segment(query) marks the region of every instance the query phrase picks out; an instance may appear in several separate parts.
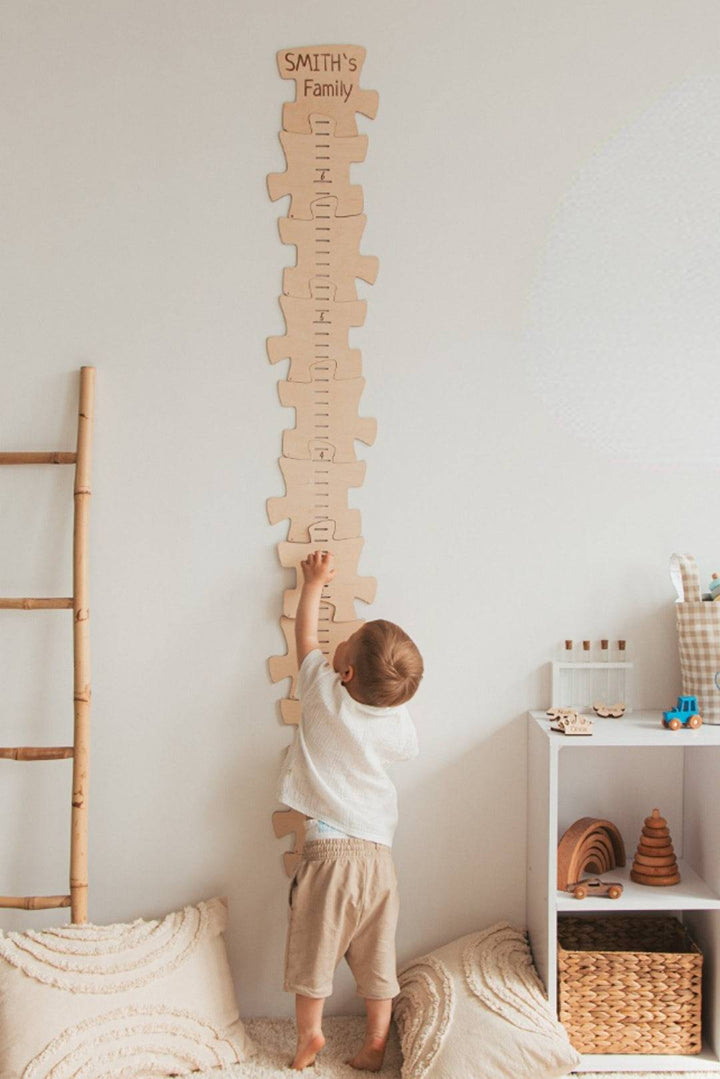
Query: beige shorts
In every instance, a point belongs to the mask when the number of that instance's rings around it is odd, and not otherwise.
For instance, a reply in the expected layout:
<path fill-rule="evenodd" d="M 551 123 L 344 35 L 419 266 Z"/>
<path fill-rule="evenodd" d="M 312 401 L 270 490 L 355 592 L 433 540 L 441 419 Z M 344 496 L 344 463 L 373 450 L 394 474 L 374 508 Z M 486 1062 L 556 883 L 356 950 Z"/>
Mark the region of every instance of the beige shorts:
<path fill-rule="evenodd" d="M 301 862 L 291 884 L 284 986 L 285 990 L 313 998 L 326 998 L 332 994 L 334 972 L 342 957 L 346 958 L 355 979 L 358 995 L 373 999 L 390 999 L 399 993 L 396 971 L 395 936 L 399 906 L 396 877 L 390 847 L 360 839 L 319 839 L 305 844 Z"/>

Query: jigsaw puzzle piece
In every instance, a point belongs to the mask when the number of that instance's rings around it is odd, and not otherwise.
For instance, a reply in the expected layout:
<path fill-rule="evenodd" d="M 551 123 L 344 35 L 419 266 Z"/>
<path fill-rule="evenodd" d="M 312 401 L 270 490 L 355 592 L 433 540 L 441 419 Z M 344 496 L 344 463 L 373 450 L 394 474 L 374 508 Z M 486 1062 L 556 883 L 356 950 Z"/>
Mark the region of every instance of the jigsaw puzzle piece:
<path fill-rule="evenodd" d="M 283 854 L 283 860 L 286 872 L 289 877 L 293 876 L 300 862 L 306 833 L 305 816 L 295 809 L 275 811 L 272 816 L 272 823 L 274 832 L 277 838 L 283 838 L 291 834 L 294 838 L 292 848 Z"/>
<path fill-rule="evenodd" d="M 309 279 L 318 278 L 332 282 L 336 289 L 336 302 L 357 301 L 356 278 L 373 284 L 377 276 L 379 265 L 378 257 L 359 255 L 359 247 L 367 219 L 364 215 L 341 217 L 336 216 L 337 198 L 326 197 L 311 203 L 312 220 L 301 220 L 286 217 L 279 219 L 278 226 L 282 242 L 295 245 L 297 249 L 296 266 L 286 268 L 283 273 L 283 294 L 292 296 L 307 298 Z"/>
<path fill-rule="evenodd" d="M 268 659 L 268 671 L 272 682 L 275 683 L 291 677 L 290 697 L 296 697 L 296 685 L 298 669 L 296 647 L 294 635 L 294 620 L 283 617 L 280 621 L 281 628 L 285 637 L 287 649 L 287 654 L 273 656 Z"/>
<path fill-rule="evenodd" d="M 362 46 L 342 45 L 328 45 L 279 50 L 276 56 L 281 78 L 294 80 L 296 84 L 296 100 L 283 106 L 283 128 L 289 132 L 308 133 L 311 115 L 319 113 L 335 120 L 337 137 L 349 137 L 357 134 L 355 114 L 359 113 L 373 119 L 377 112 L 379 98 L 376 91 L 361 90 L 358 84 L 367 51 Z"/>
<path fill-rule="evenodd" d="M 303 459 L 310 457 L 309 445 L 313 442 L 334 447 L 334 462 L 341 463 L 357 460 L 354 445 L 356 439 L 370 446 L 376 438 L 377 424 L 375 419 L 358 417 L 359 404 L 365 385 L 365 379 L 339 380 L 334 379 L 335 367 L 333 360 L 311 365 L 312 382 L 306 383 L 282 381 L 277 384 L 281 405 L 296 409 L 296 427 L 283 433 L 282 453 L 285 457 Z"/>
<path fill-rule="evenodd" d="M 368 303 L 364 300 L 339 303 L 335 301 L 335 286 L 330 282 L 314 279 L 309 282 L 310 299 L 281 295 L 280 302 L 287 329 L 286 335 L 269 337 L 267 341 L 267 351 L 271 363 L 290 358 L 288 381 L 306 382 L 311 380 L 310 366 L 317 361 L 332 359 L 336 365 L 335 378 L 341 380 L 361 377 L 361 350 L 348 348 L 349 329 L 364 325 Z"/>
<path fill-rule="evenodd" d="M 331 662 L 338 645 L 346 640 L 364 624 L 362 620 L 339 622 L 333 620 L 333 609 L 328 603 L 321 603 L 318 624 L 318 643 L 326 661 Z M 296 698 L 298 665 L 295 638 L 295 620 L 282 616 L 280 623 L 287 645 L 287 654 L 270 657 L 268 661 L 268 669 L 271 681 L 275 683 L 287 678 L 291 678 L 290 698 Z"/>
<path fill-rule="evenodd" d="M 306 544 L 282 542 L 278 545 L 278 553 L 282 567 L 296 569 L 296 588 L 284 592 L 283 614 L 291 618 L 296 618 L 303 578 L 300 564 L 313 550 L 322 549 L 335 555 L 335 577 L 323 587 L 322 600 L 334 607 L 334 620 L 338 622 L 353 621 L 356 617 L 354 602 L 357 598 L 369 604 L 375 599 L 377 584 L 375 577 L 357 577 L 357 567 L 364 544 L 363 537 L 344 540 L 334 540 L 334 521 L 326 524 L 310 526 L 310 542 Z"/>
<path fill-rule="evenodd" d="M 361 533 L 361 516 L 359 510 L 347 508 L 348 488 L 362 486 L 366 470 L 365 462 L 335 463 L 332 459 L 332 447 L 312 445 L 311 450 L 313 460 L 303 460 L 281 457 L 279 463 L 285 482 L 286 496 L 267 499 L 268 520 L 273 525 L 288 517 L 291 522 L 287 538 L 292 542 L 306 542 L 309 537 L 309 525 L 331 520 L 336 522 L 336 539 L 356 538 Z"/>
<path fill-rule="evenodd" d="M 311 134 L 301 134 L 282 131 L 279 136 L 287 164 L 286 172 L 269 174 L 267 180 L 268 191 L 272 202 L 289 194 L 291 201 L 288 218 L 311 219 L 311 203 L 321 197 L 332 195 L 337 198 L 337 216 L 350 216 L 361 214 L 363 210 L 363 190 L 361 185 L 350 185 L 350 164 L 364 161 L 367 151 L 368 140 L 366 135 L 339 139 L 334 136 L 336 122 L 329 117 L 312 116 L 310 120 Z"/>
<path fill-rule="evenodd" d="M 298 700 L 289 698 L 285 698 L 280 701 L 280 713 L 283 723 L 287 725 L 299 725 L 301 718 L 301 706 Z"/>

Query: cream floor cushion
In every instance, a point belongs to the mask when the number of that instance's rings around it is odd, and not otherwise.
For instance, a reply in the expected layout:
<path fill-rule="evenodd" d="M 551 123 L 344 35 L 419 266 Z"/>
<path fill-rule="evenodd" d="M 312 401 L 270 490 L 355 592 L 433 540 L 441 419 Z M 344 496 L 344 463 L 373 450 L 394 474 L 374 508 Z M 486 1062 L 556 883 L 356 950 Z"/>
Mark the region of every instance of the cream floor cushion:
<path fill-rule="evenodd" d="M 212 899 L 157 920 L 102 926 L 87 924 L 0 935 L 0 1077 L 10 1079 L 147 1079 L 229 1066 L 246 1060 L 255 1050 L 239 1019 L 223 935 L 227 922 L 227 905 L 222 899 Z"/>
<path fill-rule="evenodd" d="M 399 973 L 401 991 L 393 1007 L 403 1053 L 402 1079 L 551 1079 L 568 1074 L 581 1060 L 549 1008 L 541 982 L 535 971 L 525 932 L 500 922 L 486 930 L 469 934 L 407 964 Z"/>

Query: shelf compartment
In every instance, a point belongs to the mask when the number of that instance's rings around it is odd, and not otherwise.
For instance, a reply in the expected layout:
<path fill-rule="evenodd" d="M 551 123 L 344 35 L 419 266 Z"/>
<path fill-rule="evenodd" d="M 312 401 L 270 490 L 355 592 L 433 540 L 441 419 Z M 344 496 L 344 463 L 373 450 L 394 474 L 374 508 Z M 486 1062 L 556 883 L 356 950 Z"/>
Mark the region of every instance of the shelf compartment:
<path fill-rule="evenodd" d="M 571 894 L 560 890 L 556 891 L 556 908 L 558 912 L 579 914 L 598 911 L 610 914 L 636 910 L 649 911 L 720 910 L 720 898 L 698 874 L 681 858 L 678 862 L 681 878 L 680 884 L 667 887 L 652 887 L 638 884 L 630 879 L 631 858 L 626 866 L 614 868 L 603 875 L 603 879 L 619 880 L 625 890 L 618 900 L 589 896 L 583 900 L 576 900 Z M 587 872 L 586 877 L 594 876 Z"/>

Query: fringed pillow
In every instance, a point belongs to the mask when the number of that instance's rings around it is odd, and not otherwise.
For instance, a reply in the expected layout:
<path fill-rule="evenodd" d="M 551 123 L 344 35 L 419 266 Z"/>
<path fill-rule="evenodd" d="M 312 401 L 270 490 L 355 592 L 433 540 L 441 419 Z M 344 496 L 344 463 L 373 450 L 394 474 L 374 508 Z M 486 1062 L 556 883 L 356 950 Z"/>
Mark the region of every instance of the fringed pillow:
<path fill-rule="evenodd" d="M 157 920 L 102 926 L 87 924 L 0 935 L 0 1074 L 3 1079 L 91 1079 L 163 1077 L 227 1066 L 244 1061 L 255 1051 L 238 1016 L 223 934 L 227 923 L 226 901 L 214 898 Z"/>
<path fill-rule="evenodd" d="M 403 1053 L 402 1079 L 526 1079 L 554 1079 L 570 1072 L 580 1061 L 564 1030 L 550 1010 L 542 985 L 535 971 L 525 933 L 503 922 L 484 931 L 470 934 L 406 965 L 399 974 L 401 991 L 393 1006 Z"/>

